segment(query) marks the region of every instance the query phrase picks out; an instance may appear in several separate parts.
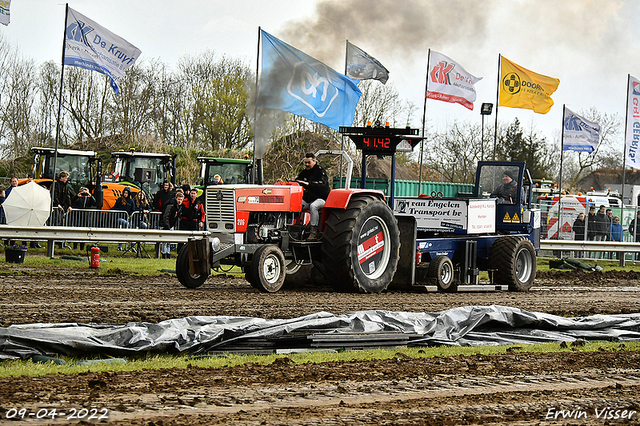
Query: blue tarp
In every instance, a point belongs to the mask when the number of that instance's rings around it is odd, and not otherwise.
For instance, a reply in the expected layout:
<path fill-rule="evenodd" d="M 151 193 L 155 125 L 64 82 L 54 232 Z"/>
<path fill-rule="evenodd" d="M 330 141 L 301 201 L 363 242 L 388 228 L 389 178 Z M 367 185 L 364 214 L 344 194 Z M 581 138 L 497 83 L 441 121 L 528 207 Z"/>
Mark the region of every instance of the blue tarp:
<path fill-rule="evenodd" d="M 232 316 L 193 316 L 163 321 L 159 323 L 135 322 L 124 324 L 84 324 L 70 323 L 14 325 L 0 328 L 0 359 L 24 359 L 37 355 L 49 355 L 86 356 L 90 355 L 129 356 L 142 355 L 147 353 L 200 354 L 213 351 L 261 349 L 311 348 L 321 338 L 327 348 L 332 336 L 337 337 L 335 347 L 344 346 L 345 336 L 366 347 L 367 340 L 375 341 L 382 336 L 396 335 L 404 338 L 403 344 L 414 346 L 457 345 L 505 345 L 517 343 L 528 344 L 582 340 L 600 340 L 627 341 L 640 340 L 640 313 L 566 318 L 545 313 L 531 312 L 516 308 L 493 305 L 459 307 L 436 313 L 420 313 L 371 310 L 335 315 L 324 311 L 292 319 L 267 319 Z"/>

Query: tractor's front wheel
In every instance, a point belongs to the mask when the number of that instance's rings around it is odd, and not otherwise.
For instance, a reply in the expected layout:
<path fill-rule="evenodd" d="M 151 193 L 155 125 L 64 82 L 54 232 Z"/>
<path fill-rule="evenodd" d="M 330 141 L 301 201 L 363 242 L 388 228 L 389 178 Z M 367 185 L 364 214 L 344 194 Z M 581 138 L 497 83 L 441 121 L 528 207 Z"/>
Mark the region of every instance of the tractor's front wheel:
<path fill-rule="evenodd" d="M 397 269 L 400 246 L 399 232 L 397 222 L 390 208 L 380 199 L 371 195 L 355 195 L 351 199 L 346 209 L 331 209 L 324 228 L 322 251 L 323 263 L 335 290 L 347 292 L 357 291 L 371 293 L 381 293 L 391 282 Z"/>
<path fill-rule="evenodd" d="M 286 267 L 284 255 L 278 246 L 272 245 L 266 245 L 259 248 L 254 254 L 251 262 L 249 266 L 250 270 L 249 277 L 251 278 L 250 283 L 255 287 L 261 291 L 271 293 L 276 292 L 281 289 L 284 283 L 286 274 Z"/>

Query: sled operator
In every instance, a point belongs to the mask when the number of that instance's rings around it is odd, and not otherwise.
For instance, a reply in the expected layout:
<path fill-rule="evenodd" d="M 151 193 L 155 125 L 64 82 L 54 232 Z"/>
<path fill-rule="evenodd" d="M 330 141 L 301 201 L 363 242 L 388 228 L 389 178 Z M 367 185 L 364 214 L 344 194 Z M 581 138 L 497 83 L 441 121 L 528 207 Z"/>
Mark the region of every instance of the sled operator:
<path fill-rule="evenodd" d="M 500 204 L 514 204 L 516 200 L 518 187 L 516 180 L 514 178 L 514 172 L 507 170 L 503 171 L 502 181 L 503 183 L 496 188 L 490 195 L 491 198 L 498 198 L 497 203 Z M 520 186 L 521 199 L 521 203 L 524 203 L 525 198 L 524 189 Z"/>

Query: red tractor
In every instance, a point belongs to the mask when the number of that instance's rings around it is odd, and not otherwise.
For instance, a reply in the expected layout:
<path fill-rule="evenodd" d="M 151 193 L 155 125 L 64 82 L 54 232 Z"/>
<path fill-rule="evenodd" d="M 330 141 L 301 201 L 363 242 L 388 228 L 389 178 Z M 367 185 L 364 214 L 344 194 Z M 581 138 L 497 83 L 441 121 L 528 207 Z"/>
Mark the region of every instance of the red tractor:
<path fill-rule="evenodd" d="M 176 265 L 177 277 L 182 284 L 190 288 L 200 287 L 209 275 L 210 269 L 221 264 L 242 266 L 248 283 L 264 292 L 276 292 L 281 288 L 287 275 L 295 281 L 297 274 L 308 274 L 308 266 L 313 264 L 327 276 L 337 291 L 379 292 L 385 289 L 393 277 L 397 267 L 400 242 L 396 219 L 380 191 L 370 190 L 340 189 L 331 191 L 324 207 L 321 221 L 322 241 L 305 241 L 304 236 L 308 231 L 304 224 L 305 214 L 302 210 L 302 188 L 296 184 L 286 185 L 240 185 L 236 186 L 218 185 L 205 188 L 207 229 L 213 234 L 209 239 L 192 240 L 179 251 Z"/>

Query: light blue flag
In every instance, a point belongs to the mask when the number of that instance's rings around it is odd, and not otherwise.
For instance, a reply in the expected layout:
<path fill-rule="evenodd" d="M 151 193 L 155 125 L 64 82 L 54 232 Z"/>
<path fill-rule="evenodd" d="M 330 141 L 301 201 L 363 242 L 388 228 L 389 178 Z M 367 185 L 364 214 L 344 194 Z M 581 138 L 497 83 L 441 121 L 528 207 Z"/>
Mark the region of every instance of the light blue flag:
<path fill-rule="evenodd" d="M 261 30 L 262 36 L 262 69 L 257 100 L 257 107 L 286 111 L 337 130 L 341 126 L 351 126 L 354 120 L 355 110 L 361 94 L 357 86 L 357 82 L 339 73 L 322 63 L 265 32 Z"/>
<path fill-rule="evenodd" d="M 71 8 L 67 8 L 67 28 L 65 28 L 65 53 L 63 65 L 69 65 L 99 72 L 108 76 L 111 85 L 117 96 L 119 92 L 119 83 L 124 77 L 126 70 L 132 66 L 141 53 L 141 51 L 121 37 L 115 34 Z"/>
<path fill-rule="evenodd" d="M 563 150 L 568 151 L 574 151 L 591 153 L 596 149 L 599 143 L 601 129 L 600 125 L 584 118 L 565 107 L 564 116 Z"/>

